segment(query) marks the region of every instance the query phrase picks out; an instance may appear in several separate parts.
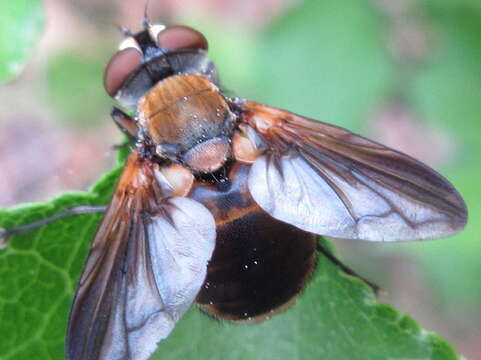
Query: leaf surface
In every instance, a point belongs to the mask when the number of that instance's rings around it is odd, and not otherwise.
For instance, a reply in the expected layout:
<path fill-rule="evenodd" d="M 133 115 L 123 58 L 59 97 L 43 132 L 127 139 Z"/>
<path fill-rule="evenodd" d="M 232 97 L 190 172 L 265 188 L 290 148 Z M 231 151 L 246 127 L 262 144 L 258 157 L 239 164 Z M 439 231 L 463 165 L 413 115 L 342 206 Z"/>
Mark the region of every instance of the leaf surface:
<path fill-rule="evenodd" d="M 378 304 L 371 289 L 359 279 L 347 276 L 320 254 L 318 266 L 312 280 L 295 305 L 287 311 L 261 324 L 245 325 L 222 323 L 203 314 L 198 309 L 192 309 L 181 321 L 170 337 L 161 344 L 153 359 L 365 359 L 458 359 L 451 347 L 441 338 L 422 329 L 410 318 L 386 305 Z M 62 219 L 36 230 L 12 238 L 7 247 L 0 251 L 0 331 L 0 359 L 62 359 L 66 324 L 70 302 L 92 237 L 100 219 L 100 215 L 79 215 Z M 24 205 L 0 212 L 0 226 L 10 228 L 48 216 L 75 205 L 101 205 L 107 202 L 120 170 L 116 170 L 106 176 L 89 192 L 63 195 L 47 203 Z M 322 240 L 322 246 L 329 247 L 328 243 Z"/>

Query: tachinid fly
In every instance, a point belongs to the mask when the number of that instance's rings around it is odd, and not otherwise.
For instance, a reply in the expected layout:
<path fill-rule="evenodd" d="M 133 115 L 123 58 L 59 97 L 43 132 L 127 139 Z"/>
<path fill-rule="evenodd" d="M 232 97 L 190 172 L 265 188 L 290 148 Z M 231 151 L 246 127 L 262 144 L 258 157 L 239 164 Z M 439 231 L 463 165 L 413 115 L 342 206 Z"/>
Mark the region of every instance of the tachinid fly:
<path fill-rule="evenodd" d="M 184 26 L 166 26 L 146 22 L 143 30 L 135 34 L 128 33 L 106 68 L 104 81 L 105 89 L 120 105 L 112 111 L 113 120 L 131 140 L 133 148 L 94 239 L 78 285 L 69 318 L 66 349 L 68 359 L 147 359 L 193 303 L 212 316 L 234 322 L 259 322 L 289 307 L 309 280 L 319 251 L 316 236 L 376 241 L 400 241 L 429 239 L 454 235 L 466 225 L 467 211 L 463 200 L 451 184 L 434 170 L 406 155 L 332 125 L 310 119 L 276 108 L 223 94 L 215 66 L 207 56 L 207 41 L 201 33 Z M 347 272 L 353 273 L 325 251 L 327 257 Z M 25 227 L 4 233 L 8 235 L 23 231 Z"/>

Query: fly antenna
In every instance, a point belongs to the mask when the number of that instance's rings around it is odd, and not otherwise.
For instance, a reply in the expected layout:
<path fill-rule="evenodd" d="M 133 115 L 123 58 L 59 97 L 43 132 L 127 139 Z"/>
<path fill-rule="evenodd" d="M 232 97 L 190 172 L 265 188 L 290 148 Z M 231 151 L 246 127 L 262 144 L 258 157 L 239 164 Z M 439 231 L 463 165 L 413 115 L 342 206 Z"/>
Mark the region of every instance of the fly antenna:
<path fill-rule="evenodd" d="M 150 23 L 150 21 L 148 15 L 148 11 L 150 0 L 147 0 L 145 1 L 144 12 L 142 24 L 144 29 L 146 29 L 149 27 Z"/>

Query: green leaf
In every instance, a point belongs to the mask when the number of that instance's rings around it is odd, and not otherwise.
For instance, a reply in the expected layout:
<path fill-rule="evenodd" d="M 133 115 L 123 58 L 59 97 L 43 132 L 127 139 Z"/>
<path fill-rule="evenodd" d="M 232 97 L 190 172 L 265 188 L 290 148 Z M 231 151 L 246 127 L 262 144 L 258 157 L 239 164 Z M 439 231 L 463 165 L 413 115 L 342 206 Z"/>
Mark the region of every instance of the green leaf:
<path fill-rule="evenodd" d="M 181 321 L 170 337 L 162 343 L 153 359 L 309 359 L 315 358 L 332 359 L 458 359 L 449 345 L 437 336 L 419 328 L 415 321 L 386 305 L 378 304 L 370 288 L 360 280 L 345 274 L 321 255 L 316 273 L 306 290 L 291 309 L 259 325 L 241 325 L 218 322 L 193 309 Z M 92 237 L 100 219 L 99 215 L 80 215 L 62 219 L 33 231 L 14 237 L 5 249 L 0 252 L 0 324 L 0 359 L 63 359 L 63 341 L 70 302 Z M 47 203 L 21 206 L 0 212 L 0 226 L 10 228 L 40 219 L 75 205 L 97 205 L 106 204 L 120 170 L 115 170 L 99 182 L 90 192 L 63 195 Z"/>
<path fill-rule="evenodd" d="M 69 306 L 91 239 L 100 220 L 100 215 L 79 215 L 59 220 L 42 228 L 14 237 L 5 249 L 0 251 L 0 334 L 0 359 L 63 359 L 63 343 Z M 10 228 L 44 218 L 76 205 L 102 205 L 107 203 L 119 170 L 106 175 L 90 192 L 65 194 L 47 203 L 22 205 L 8 210 L 0 210 L 0 227 Z"/>
<path fill-rule="evenodd" d="M 197 310 L 191 311 L 180 323 L 173 333 L 160 347 L 153 359 L 323 359 L 458 359 L 452 349 L 437 336 L 420 329 L 414 320 L 386 305 L 377 304 L 372 292 L 361 280 L 346 275 L 324 257 L 320 256 L 317 270 L 308 287 L 291 309 L 263 323 L 254 325 L 236 325 L 215 321 L 207 317 Z"/>
<path fill-rule="evenodd" d="M 0 82 L 6 81 L 19 74 L 23 69 L 26 62 L 35 49 L 38 40 L 43 30 L 44 21 L 41 0 L 20 0 L 16 1 L 0 1 Z"/>

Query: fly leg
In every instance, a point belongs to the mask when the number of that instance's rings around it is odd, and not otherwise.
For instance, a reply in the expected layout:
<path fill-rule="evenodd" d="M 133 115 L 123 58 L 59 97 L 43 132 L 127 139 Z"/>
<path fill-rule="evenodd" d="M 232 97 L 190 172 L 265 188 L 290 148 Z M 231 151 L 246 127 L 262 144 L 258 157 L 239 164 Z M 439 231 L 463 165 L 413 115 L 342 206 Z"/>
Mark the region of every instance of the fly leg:
<path fill-rule="evenodd" d="M 135 120 L 127 114 L 118 108 L 114 106 L 111 112 L 111 116 L 113 120 L 120 130 L 128 137 L 129 141 L 113 146 L 113 150 L 118 150 L 129 144 L 129 142 L 135 141 L 137 138 L 139 130 L 138 126 Z"/>
<path fill-rule="evenodd" d="M 0 249 L 5 247 L 9 238 L 14 235 L 20 234 L 27 231 L 32 230 L 57 220 L 61 218 L 74 215 L 96 213 L 105 212 L 107 206 L 76 206 L 46 218 L 8 230 L 0 228 Z"/>
<path fill-rule="evenodd" d="M 135 120 L 127 114 L 118 108 L 114 107 L 111 112 L 111 116 L 114 121 L 121 131 L 125 134 L 131 139 L 135 139 L 138 135 L 139 128 Z"/>
<path fill-rule="evenodd" d="M 357 278 L 361 280 L 369 286 L 373 290 L 376 295 L 378 295 L 381 290 L 381 288 L 377 285 L 358 274 L 355 271 L 348 267 L 328 251 L 325 249 L 319 244 L 317 246 L 317 250 L 323 254 L 329 261 L 340 268 L 343 271 L 347 274 Z"/>

